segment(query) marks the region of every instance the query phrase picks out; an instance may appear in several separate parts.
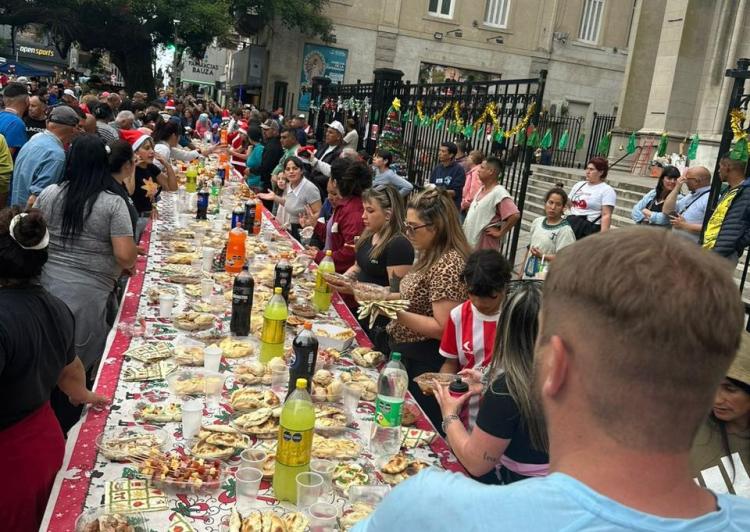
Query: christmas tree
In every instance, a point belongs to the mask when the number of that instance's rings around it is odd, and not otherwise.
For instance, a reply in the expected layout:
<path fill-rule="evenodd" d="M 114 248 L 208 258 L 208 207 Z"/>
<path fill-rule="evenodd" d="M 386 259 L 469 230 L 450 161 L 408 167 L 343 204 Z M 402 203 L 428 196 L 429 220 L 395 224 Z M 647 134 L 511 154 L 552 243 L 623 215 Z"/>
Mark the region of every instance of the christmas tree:
<path fill-rule="evenodd" d="M 389 151 L 394 156 L 390 167 L 394 172 L 404 175 L 406 171 L 402 136 L 403 134 L 401 123 L 400 100 L 395 97 L 387 112 L 383 129 L 378 140 L 377 149 L 381 149 Z"/>

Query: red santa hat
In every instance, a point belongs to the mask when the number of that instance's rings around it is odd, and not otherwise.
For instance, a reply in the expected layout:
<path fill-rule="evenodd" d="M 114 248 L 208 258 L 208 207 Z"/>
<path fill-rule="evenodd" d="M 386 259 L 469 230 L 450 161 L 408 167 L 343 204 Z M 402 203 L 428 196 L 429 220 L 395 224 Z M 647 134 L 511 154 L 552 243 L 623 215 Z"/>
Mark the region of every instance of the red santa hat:
<path fill-rule="evenodd" d="M 174 100 L 170 99 L 166 101 L 165 108 L 167 110 L 174 110 L 176 109 Z"/>
<path fill-rule="evenodd" d="M 137 151 L 147 140 L 151 140 L 150 136 L 139 130 L 120 130 L 120 135 L 122 139 L 130 143 L 134 151 Z"/>
<path fill-rule="evenodd" d="M 245 120 L 240 120 L 239 123 L 238 129 L 239 133 L 241 133 L 247 135 L 248 133 L 248 122 Z"/>

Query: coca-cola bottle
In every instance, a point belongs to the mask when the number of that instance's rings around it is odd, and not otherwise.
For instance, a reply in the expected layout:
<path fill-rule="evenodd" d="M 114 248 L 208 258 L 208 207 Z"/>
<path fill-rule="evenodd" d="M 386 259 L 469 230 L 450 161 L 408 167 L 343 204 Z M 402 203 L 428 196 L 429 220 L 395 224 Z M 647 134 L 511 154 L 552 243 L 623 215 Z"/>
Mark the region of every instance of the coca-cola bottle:
<path fill-rule="evenodd" d="M 282 294 L 288 305 L 289 294 L 292 282 L 292 267 L 289 261 L 287 254 L 283 253 L 280 260 L 275 267 L 274 287 L 282 287 Z"/>
<path fill-rule="evenodd" d="M 236 335 L 241 336 L 248 336 L 250 331 L 250 323 L 254 290 L 254 280 L 248 270 L 247 261 L 242 270 L 234 280 L 232 296 L 232 309 L 230 327 L 230 331 Z"/>
<path fill-rule="evenodd" d="M 289 367 L 290 378 L 289 383 L 296 382 L 298 378 L 303 378 L 307 380 L 307 384 L 308 392 L 310 392 L 312 379 L 315 368 L 319 343 L 316 337 L 312 331 L 312 322 L 306 321 L 301 332 L 293 339 L 293 355 Z M 289 392 L 295 391 L 290 385 Z"/>

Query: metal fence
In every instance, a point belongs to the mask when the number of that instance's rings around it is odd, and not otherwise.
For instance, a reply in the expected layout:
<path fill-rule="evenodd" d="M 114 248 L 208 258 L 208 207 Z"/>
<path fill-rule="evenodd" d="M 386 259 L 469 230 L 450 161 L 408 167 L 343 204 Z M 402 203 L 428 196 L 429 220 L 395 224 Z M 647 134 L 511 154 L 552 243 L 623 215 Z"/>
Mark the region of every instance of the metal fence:
<path fill-rule="evenodd" d="M 404 157 L 401 166 L 408 179 L 420 187 L 428 182 L 431 171 L 437 164 L 437 154 L 442 141 L 466 141 L 472 149 L 481 150 L 485 155 L 499 157 L 505 165 L 502 183 L 511 194 L 519 209 L 523 210 L 533 150 L 519 145 L 518 132 L 513 129 L 527 117 L 528 125 L 538 126 L 547 71 L 542 71 L 539 78 L 456 83 L 415 84 L 401 81 L 402 72 L 389 69 L 378 69 L 373 84 L 336 85 L 328 84 L 319 91 L 318 103 L 342 100 L 351 97 L 359 99 L 368 97 L 371 104 L 369 116 L 354 115 L 343 109 L 322 106 L 310 120 L 318 132 L 318 138 L 322 138 L 323 125 L 333 119 L 356 118 L 361 140 L 369 153 L 374 153 L 379 133 L 383 131 L 387 111 L 394 97 L 400 98 L 402 113 L 412 117 L 417 116 L 417 101 L 425 116 L 433 117 L 444 110 L 444 120 L 425 125 L 409 119 L 402 125 Z M 501 250 L 510 260 L 514 260 L 520 229 L 519 223 Z M 488 115 L 478 123 L 490 103 L 494 104 L 496 124 L 503 130 L 514 134 L 497 139 L 493 121 Z M 467 132 L 464 125 L 477 123 L 472 132 Z M 558 156 L 563 159 L 571 157 L 566 150 Z M 577 136 L 571 132 L 573 145 Z M 459 124 L 461 131 L 456 131 Z"/>
<path fill-rule="evenodd" d="M 611 131 L 615 124 L 616 116 L 612 115 L 604 115 L 594 112 L 591 132 L 589 136 L 589 141 L 586 159 L 587 162 L 593 157 L 597 156 L 598 147 L 603 137 Z"/>
<path fill-rule="evenodd" d="M 578 152 L 576 146 L 584 121 L 584 117 L 564 116 L 553 116 L 545 113 L 540 116 L 539 127 L 539 131 L 540 135 L 544 135 L 548 129 L 552 132 L 552 144 L 550 150 L 543 150 L 541 157 L 541 164 L 564 167 L 573 167 L 577 164 L 576 156 Z M 567 132 L 568 136 L 568 141 L 563 149 L 559 147 L 561 138 Z"/>

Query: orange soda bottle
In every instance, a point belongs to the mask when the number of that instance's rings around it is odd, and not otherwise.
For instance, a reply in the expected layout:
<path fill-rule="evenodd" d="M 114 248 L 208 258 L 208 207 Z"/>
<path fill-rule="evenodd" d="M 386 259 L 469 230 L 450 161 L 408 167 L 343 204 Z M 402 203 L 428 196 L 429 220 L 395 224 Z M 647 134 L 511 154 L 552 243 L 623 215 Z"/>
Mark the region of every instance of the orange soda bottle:
<path fill-rule="evenodd" d="M 225 268 L 227 273 L 240 273 L 245 262 L 246 256 L 246 251 L 245 247 L 246 239 L 246 232 L 238 227 L 236 227 L 229 231 L 229 235 L 227 244 Z"/>
<path fill-rule="evenodd" d="M 260 232 L 262 223 L 262 212 L 264 207 L 262 202 L 258 199 L 256 202 L 255 217 L 252 229 L 252 233 L 257 236 Z"/>
<path fill-rule="evenodd" d="M 220 130 L 220 142 L 222 145 L 226 145 L 227 144 L 227 140 L 228 134 L 226 129 L 225 128 Z"/>

